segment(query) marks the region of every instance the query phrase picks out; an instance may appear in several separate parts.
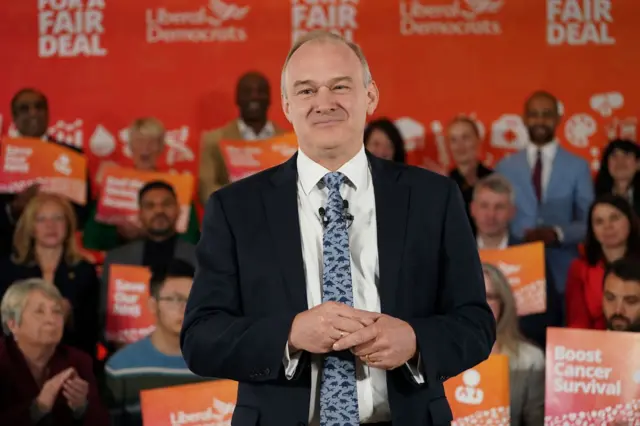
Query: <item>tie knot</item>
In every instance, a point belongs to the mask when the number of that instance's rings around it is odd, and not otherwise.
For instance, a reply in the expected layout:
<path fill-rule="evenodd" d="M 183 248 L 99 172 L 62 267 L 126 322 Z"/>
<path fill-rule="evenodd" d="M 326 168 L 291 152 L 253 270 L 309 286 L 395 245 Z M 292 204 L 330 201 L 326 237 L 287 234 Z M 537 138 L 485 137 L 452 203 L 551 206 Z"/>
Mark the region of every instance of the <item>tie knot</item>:
<path fill-rule="evenodd" d="M 330 172 L 323 177 L 323 181 L 326 187 L 331 191 L 339 191 L 341 187 L 345 180 L 345 175 L 340 172 Z"/>

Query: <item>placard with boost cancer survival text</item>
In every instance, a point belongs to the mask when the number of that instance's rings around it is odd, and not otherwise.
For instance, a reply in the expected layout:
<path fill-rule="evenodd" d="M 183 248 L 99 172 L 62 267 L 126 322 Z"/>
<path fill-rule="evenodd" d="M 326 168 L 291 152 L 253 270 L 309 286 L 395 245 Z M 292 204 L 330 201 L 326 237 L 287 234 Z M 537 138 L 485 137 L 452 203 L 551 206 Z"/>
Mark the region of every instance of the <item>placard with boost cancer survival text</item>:
<path fill-rule="evenodd" d="M 574 426 L 597 425 L 617 426 L 640 425 L 640 333 L 611 331 L 549 328 L 547 332 L 545 401 L 545 426 Z"/>

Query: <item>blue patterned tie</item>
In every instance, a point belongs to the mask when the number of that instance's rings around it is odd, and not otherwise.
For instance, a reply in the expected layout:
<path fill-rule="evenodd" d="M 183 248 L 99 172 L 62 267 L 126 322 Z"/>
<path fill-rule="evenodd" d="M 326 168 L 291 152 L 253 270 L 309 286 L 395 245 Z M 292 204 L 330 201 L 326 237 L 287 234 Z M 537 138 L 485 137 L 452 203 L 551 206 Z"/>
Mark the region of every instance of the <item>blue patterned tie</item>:
<path fill-rule="evenodd" d="M 350 261 L 349 238 L 346 219 L 340 189 L 345 180 L 345 176 L 337 171 L 325 175 L 323 180 L 329 191 L 324 220 L 326 221 L 323 240 L 323 302 L 334 301 L 353 306 L 353 299 Z M 353 357 L 340 357 L 330 354 L 325 357 L 323 366 L 320 390 L 320 426 L 359 426 L 359 414 L 356 381 L 355 361 Z"/>

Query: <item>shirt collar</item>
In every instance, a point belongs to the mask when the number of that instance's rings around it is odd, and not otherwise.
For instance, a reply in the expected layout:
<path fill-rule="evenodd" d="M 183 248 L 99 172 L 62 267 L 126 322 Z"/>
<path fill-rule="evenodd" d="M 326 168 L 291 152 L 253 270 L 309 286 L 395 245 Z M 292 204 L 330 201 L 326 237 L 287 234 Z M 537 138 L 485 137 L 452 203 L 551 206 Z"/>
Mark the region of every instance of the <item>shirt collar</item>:
<path fill-rule="evenodd" d="M 559 144 L 556 138 L 554 140 L 546 144 L 541 148 L 530 142 L 527 146 L 527 152 L 529 159 L 535 161 L 537 157 L 537 152 L 540 148 L 542 157 L 548 159 L 553 159 L 558 151 Z"/>
<path fill-rule="evenodd" d="M 299 148 L 297 158 L 297 169 L 299 178 L 305 195 L 309 194 L 311 190 L 315 187 L 330 170 L 317 163 L 311 159 Z M 344 174 L 356 191 L 366 186 L 368 179 L 369 165 L 364 147 L 363 145 L 356 155 L 337 170 Z"/>
<path fill-rule="evenodd" d="M 246 124 L 242 119 L 238 118 L 237 123 L 239 131 L 243 138 L 244 139 L 267 139 L 273 137 L 275 134 L 275 129 L 273 124 L 271 121 L 267 121 L 265 125 L 257 135 L 253 129 Z"/>
<path fill-rule="evenodd" d="M 499 244 L 498 243 L 497 249 L 506 249 L 509 245 L 509 233 L 506 233 L 505 235 Z M 477 245 L 478 249 L 484 249 L 485 247 L 484 243 L 481 236 L 477 235 Z"/>

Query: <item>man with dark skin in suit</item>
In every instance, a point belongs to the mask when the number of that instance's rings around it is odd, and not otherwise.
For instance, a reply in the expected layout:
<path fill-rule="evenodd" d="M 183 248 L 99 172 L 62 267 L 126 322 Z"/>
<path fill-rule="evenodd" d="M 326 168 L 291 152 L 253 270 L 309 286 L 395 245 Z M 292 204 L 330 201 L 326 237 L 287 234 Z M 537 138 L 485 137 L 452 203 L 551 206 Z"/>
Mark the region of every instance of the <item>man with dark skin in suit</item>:
<path fill-rule="evenodd" d="M 236 103 L 239 109 L 241 119 L 253 130 L 255 134 L 259 134 L 268 122 L 267 114 L 271 103 L 269 82 L 263 74 L 256 72 L 248 72 L 239 79 L 236 92 Z"/>

